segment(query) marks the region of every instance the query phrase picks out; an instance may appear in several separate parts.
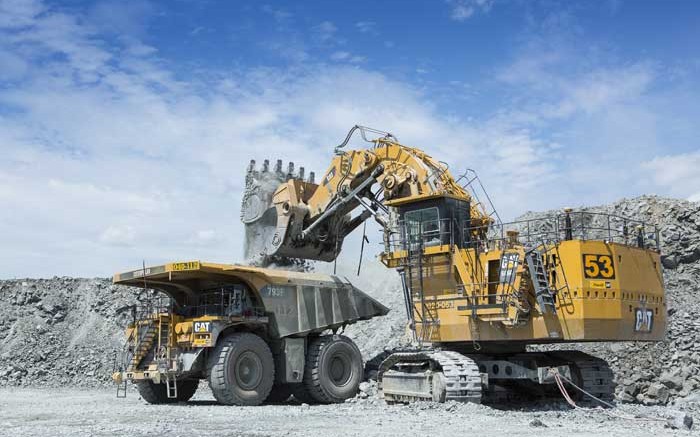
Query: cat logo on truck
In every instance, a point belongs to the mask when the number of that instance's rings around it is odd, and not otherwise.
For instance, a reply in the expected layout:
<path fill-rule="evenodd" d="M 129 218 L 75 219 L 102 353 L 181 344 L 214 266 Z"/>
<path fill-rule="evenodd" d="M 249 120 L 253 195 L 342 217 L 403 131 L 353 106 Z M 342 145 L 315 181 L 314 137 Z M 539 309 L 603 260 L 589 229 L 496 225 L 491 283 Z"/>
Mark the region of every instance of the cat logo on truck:
<path fill-rule="evenodd" d="M 194 332 L 197 333 L 206 333 L 211 332 L 211 322 L 194 322 Z"/>

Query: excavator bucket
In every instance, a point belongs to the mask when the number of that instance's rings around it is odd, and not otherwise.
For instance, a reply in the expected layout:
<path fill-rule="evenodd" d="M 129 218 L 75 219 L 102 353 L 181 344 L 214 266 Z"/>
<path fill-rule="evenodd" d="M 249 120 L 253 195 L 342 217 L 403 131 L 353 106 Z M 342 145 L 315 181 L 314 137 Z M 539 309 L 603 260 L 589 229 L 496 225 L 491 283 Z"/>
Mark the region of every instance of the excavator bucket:
<path fill-rule="evenodd" d="M 264 160 L 261 168 L 256 168 L 256 162 L 252 159 L 246 172 L 245 189 L 242 200 L 241 213 L 241 220 L 244 224 L 245 228 L 244 257 L 253 264 L 264 265 L 272 263 L 285 265 L 296 264 L 293 260 L 275 255 L 279 246 L 278 238 L 280 234 L 285 236 L 287 228 L 279 229 L 279 225 L 285 227 L 287 223 L 278 223 L 278 213 L 273 203 L 273 195 L 280 185 L 291 179 L 304 180 L 305 170 L 303 166 L 296 172 L 292 161 L 284 169 L 282 160 L 277 160 L 272 169 L 269 160 Z M 313 184 L 314 180 L 314 173 L 310 172 L 307 182 Z"/>

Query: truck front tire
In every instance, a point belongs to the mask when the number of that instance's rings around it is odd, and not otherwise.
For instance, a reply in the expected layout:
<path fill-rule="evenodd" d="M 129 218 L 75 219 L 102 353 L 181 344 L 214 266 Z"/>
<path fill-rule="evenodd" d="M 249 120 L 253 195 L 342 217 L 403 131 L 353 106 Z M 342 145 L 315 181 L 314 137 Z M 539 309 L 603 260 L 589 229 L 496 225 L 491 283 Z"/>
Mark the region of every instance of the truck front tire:
<path fill-rule="evenodd" d="M 274 363 L 272 354 L 269 347 L 261 337 L 250 333 L 234 333 L 220 339 L 210 358 L 209 384 L 214 396 L 219 403 L 227 405 L 254 406 L 262 404 L 270 394 L 274 381 Z"/>
<path fill-rule="evenodd" d="M 358 388 L 363 376 L 363 366 L 361 353 L 353 341 L 343 335 L 327 335 L 310 340 L 307 352 L 304 378 L 303 382 L 307 393 L 316 401 L 320 403 L 339 403 L 356 395 Z"/>

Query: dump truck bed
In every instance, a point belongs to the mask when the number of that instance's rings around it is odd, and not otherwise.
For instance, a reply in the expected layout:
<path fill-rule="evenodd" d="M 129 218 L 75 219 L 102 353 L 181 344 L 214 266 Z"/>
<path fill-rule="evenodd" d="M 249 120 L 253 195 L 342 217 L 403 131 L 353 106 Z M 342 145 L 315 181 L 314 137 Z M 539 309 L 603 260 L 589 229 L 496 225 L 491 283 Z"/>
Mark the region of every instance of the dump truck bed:
<path fill-rule="evenodd" d="M 181 306 L 196 306 L 199 297 L 214 290 L 237 285 L 244 285 L 255 297 L 257 304 L 271 318 L 270 333 L 276 337 L 296 336 L 333 329 L 388 313 L 389 309 L 347 281 L 332 275 L 261 268 L 231 264 L 222 264 L 197 261 L 183 261 L 148 267 L 115 274 L 112 281 L 116 284 L 158 289 L 170 296 Z"/>

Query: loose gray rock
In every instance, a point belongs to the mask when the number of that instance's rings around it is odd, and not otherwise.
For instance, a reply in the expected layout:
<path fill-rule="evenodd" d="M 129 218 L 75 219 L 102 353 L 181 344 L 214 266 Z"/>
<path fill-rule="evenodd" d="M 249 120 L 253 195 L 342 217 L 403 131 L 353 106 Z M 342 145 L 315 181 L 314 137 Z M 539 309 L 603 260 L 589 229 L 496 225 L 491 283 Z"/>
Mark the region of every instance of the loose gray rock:
<path fill-rule="evenodd" d="M 539 419 L 537 418 L 529 422 L 529 426 L 534 427 L 546 427 L 548 426 Z"/>
<path fill-rule="evenodd" d="M 671 417 L 668 418 L 666 425 L 666 427 L 673 429 L 679 429 L 692 430 L 694 422 L 693 417 L 688 414 L 684 412 L 677 411 L 672 413 Z"/>

